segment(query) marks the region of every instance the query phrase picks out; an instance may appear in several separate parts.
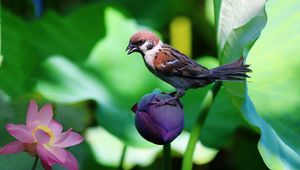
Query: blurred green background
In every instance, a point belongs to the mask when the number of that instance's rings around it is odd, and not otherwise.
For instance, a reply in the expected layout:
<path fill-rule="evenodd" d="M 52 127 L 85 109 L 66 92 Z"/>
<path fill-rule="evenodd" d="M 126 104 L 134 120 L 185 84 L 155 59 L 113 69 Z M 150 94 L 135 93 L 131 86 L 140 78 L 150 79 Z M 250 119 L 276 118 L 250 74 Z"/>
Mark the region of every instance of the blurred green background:
<path fill-rule="evenodd" d="M 170 93 L 174 89 L 151 74 L 145 66 L 139 54 L 127 56 L 125 50 L 131 35 L 139 30 L 148 29 L 158 34 L 163 40 L 204 65 L 211 68 L 242 55 L 247 56 L 253 72 L 246 88 L 234 83 L 225 84 L 219 93 L 201 132 L 194 156 L 194 169 L 237 169 L 241 170 L 264 169 L 281 169 L 285 167 L 300 167 L 300 137 L 299 94 L 300 90 L 299 67 L 299 48 L 297 44 L 300 40 L 300 5 L 297 1 L 279 2 L 279 0 L 270 0 L 264 8 L 246 23 L 232 28 L 232 32 L 225 38 L 220 33 L 224 27 L 228 27 L 232 16 L 221 10 L 224 6 L 217 5 L 219 1 L 215 1 L 215 13 L 213 0 L 168 0 L 164 1 L 112 0 L 44 0 L 40 9 L 30 0 L 1 0 L 1 45 L 0 68 L 0 147 L 13 140 L 4 129 L 6 123 L 24 123 L 27 106 L 31 98 L 35 99 L 40 105 L 51 102 L 54 107 L 55 117 L 66 129 L 70 127 L 85 136 L 85 142 L 69 149 L 78 160 L 80 169 L 162 169 L 162 147 L 151 144 L 140 137 L 134 126 L 134 115 L 130 108 L 145 94 L 157 88 Z M 183 155 L 188 139 L 190 130 L 198 115 L 205 94 L 211 86 L 195 90 L 189 90 L 182 100 L 185 113 L 185 130 L 172 144 L 172 169 L 180 169 Z M 25 153 L 13 155 L 0 155 L 0 167 L 5 170 L 31 169 L 34 159 Z M 229 5 L 230 9 L 238 8 L 248 10 L 254 9 L 256 1 L 248 7 Z M 120 168 L 121 153 L 125 153 L 124 165 Z M 267 23 L 259 39 L 260 32 Z M 249 51 L 256 40 L 253 50 Z M 62 169 L 58 165 L 53 169 Z M 269 164 L 273 161 L 274 165 Z"/>

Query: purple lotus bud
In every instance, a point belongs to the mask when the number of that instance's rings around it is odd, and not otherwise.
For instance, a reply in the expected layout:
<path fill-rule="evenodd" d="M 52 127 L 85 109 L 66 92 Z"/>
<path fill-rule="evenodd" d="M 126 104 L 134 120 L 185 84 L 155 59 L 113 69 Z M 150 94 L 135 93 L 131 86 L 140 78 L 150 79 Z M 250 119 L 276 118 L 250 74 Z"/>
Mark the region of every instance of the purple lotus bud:
<path fill-rule="evenodd" d="M 175 99 L 170 101 L 163 105 L 156 104 L 158 102 L 173 97 L 167 94 L 163 94 L 156 92 L 152 93 L 144 96 L 137 105 L 133 106 L 133 109 L 136 114 L 135 117 L 135 124 L 138 131 L 142 137 L 151 142 L 157 144 L 166 144 L 171 142 L 180 134 L 184 127 L 184 115 L 182 107 L 179 101 Z"/>

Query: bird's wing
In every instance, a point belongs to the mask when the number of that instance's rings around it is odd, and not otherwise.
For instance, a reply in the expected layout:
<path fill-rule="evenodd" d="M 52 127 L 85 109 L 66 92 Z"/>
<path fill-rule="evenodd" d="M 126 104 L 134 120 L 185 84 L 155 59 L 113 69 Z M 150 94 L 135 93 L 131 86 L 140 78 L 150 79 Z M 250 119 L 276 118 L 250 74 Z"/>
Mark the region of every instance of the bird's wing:
<path fill-rule="evenodd" d="M 197 63 L 193 60 L 181 53 L 172 47 L 168 45 L 164 45 L 161 51 L 156 54 L 156 57 L 153 62 L 155 68 L 157 72 L 161 72 L 161 73 L 170 75 L 175 76 L 193 78 L 205 77 L 209 75 L 209 70 L 203 66 Z"/>

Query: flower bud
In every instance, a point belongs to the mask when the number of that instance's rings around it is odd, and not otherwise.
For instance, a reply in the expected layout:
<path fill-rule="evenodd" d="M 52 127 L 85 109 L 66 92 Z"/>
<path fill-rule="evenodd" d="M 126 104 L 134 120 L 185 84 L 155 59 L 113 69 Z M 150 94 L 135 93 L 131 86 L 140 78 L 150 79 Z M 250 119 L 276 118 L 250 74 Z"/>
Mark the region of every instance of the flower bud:
<path fill-rule="evenodd" d="M 151 142 L 157 144 L 167 144 L 171 142 L 180 134 L 183 129 L 184 125 L 184 115 L 183 111 L 182 106 L 178 100 L 174 99 L 163 105 L 156 104 L 158 102 L 173 97 L 167 94 L 163 94 L 156 92 L 149 94 L 144 96 L 137 105 L 134 111 L 136 113 L 135 118 L 135 125 L 138 131 L 142 137 Z"/>

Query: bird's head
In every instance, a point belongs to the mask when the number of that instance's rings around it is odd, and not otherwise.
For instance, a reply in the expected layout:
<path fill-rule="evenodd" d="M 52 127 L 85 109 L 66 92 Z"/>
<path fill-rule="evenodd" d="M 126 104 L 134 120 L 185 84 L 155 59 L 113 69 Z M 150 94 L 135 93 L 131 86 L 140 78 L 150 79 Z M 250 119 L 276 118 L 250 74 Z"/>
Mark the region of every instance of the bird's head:
<path fill-rule="evenodd" d="M 142 31 L 135 33 L 130 39 L 129 43 L 126 49 L 127 52 L 128 50 L 127 54 L 130 54 L 134 52 L 138 52 L 142 54 L 143 55 L 149 50 L 150 50 L 158 44 L 160 40 L 159 39 L 156 35 L 148 31 Z"/>

